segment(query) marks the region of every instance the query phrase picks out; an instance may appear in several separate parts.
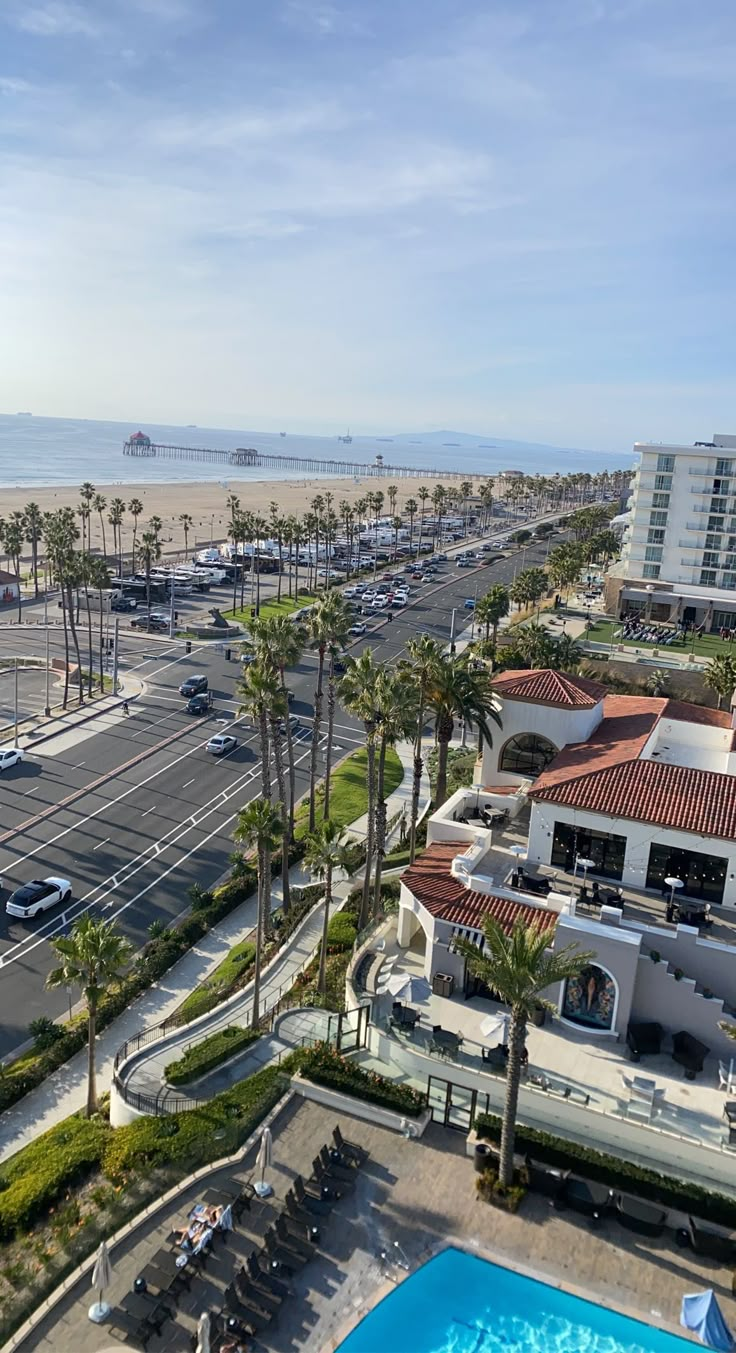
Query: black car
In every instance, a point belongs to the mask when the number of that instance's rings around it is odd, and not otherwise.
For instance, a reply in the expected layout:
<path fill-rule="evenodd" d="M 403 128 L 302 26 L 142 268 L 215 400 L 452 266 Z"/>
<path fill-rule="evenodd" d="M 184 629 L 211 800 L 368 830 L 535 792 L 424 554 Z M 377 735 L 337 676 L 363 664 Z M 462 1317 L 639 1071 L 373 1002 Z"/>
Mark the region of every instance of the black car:
<path fill-rule="evenodd" d="M 168 631 L 168 624 L 159 618 L 152 616 L 147 615 L 143 616 L 135 616 L 131 621 L 131 627 L 137 628 L 149 632 L 155 632 L 159 633 Z"/>
<path fill-rule="evenodd" d="M 179 687 L 179 694 L 188 698 L 208 691 L 208 679 L 206 675 L 202 674 L 195 674 L 186 679 Z"/>
<path fill-rule="evenodd" d="M 137 606 L 137 601 L 131 597 L 119 597 L 112 600 L 110 609 L 114 612 L 128 613 L 136 610 Z"/>
<path fill-rule="evenodd" d="M 202 715 L 207 714 L 212 705 L 212 696 L 210 692 L 206 691 L 193 695 L 187 702 L 186 709 L 188 713 L 196 715 Z"/>

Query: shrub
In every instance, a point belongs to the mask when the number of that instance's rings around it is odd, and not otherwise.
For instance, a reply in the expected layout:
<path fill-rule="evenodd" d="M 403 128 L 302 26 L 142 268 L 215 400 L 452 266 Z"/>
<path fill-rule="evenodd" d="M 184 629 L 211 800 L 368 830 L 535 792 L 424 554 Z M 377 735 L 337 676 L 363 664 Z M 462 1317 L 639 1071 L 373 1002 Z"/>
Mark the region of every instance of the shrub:
<path fill-rule="evenodd" d="M 17 1230 L 29 1227 L 73 1185 L 99 1165 L 112 1130 L 105 1121 L 72 1117 L 57 1125 L 20 1151 L 0 1168 L 0 1238 L 8 1240 Z"/>
<path fill-rule="evenodd" d="M 483 1170 L 476 1180 L 476 1190 L 480 1198 L 504 1211 L 515 1213 L 518 1209 L 526 1193 L 528 1186 L 528 1174 L 525 1168 L 514 1172 L 514 1183 L 509 1187 L 504 1188 L 499 1182 L 498 1173 L 495 1167 L 491 1166 Z"/>
<path fill-rule="evenodd" d="M 230 1026 L 211 1035 L 195 1045 L 187 1049 L 183 1056 L 167 1065 L 164 1073 L 167 1081 L 172 1085 L 184 1085 L 204 1075 L 248 1046 L 259 1037 L 258 1031 Z"/>
<path fill-rule="evenodd" d="M 301 1061 L 301 1071 L 306 1078 L 316 1083 L 412 1117 L 418 1116 L 425 1107 L 425 1096 L 412 1088 L 387 1079 L 345 1058 L 328 1044 L 320 1043 L 313 1048 L 307 1050 Z"/>
<path fill-rule="evenodd" d="M 709 1191 L 696 1184 L 664 1176 L 655 1171 L 626 1160 L 531 1127 L 517 1125 L 515 1136 L 516 1149 L 530 1154 L 536 1160 L 552 1166 L 579 1172 L 592 1181 L 603 1183 L 610 1187 L 633 1192 L 660 1205 L 707 1218 L 711 1222 L 736 1229 L 736 1199 Z M 501 1119 L 493 1115 L 479 1115 L 474 1125 L 479 1136 L 494 1142 L 501 1142 Z"/>
<path fill-rule="evenodd" d="M 329 921 L 327 938 L 328 952 L 340 952 L 352 949 L 357 935 L 357 930 L 350 916 L 340 912 L 336 912 Z"/>
<path fill-rule="evenodd" d="M 206 981 L 186 998 L 179 1009 L 179 1018 L 185 1023 L 189 1022 L 210 1009 L 223 1000 L 239 985 L 253 964 L 255 956 L 255 944 L 247 939 L 234 946 Z"/>
<path fill-rule="evenodd" d="M 44 1015 L 33 1020 L 29 1025 L 29 1032 L 34 1041 L 34 1052 L 40 1053 L 49 1049 L 65 1037 L 65 1031 L 63 1027 Z"/>

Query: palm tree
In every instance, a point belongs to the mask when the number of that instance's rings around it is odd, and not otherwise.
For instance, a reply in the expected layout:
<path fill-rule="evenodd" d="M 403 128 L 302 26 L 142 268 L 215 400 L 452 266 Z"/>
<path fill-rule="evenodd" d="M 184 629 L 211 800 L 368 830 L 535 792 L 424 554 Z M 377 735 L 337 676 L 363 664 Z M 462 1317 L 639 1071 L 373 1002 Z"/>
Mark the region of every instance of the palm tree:
<path fill-rule="evenodd" d="M 278 562 L 277 603 L 280 603 L 282 594 L 283 553 L 284 533 L 286 520 L 279 512 L 277 502 L 270 502 L 269 507 L 270 511 L 269 524 L 272 535 L 277 544 Z"/>
<path fill-rule="evenodd" d="M 558 638 L 554 645 L 554 652 L 552 665 L 558 670 L 566 672 L 576 672 L 584 658 L 582 646 L 570 635 L 565 633 Z"/>
<path fill-rule="evenodd" d="M 90 575 L 91 571 L 90 566 L 94 558 L 89 551 L 79 552 L 77 556 L 78 574 L 78 582 L 83 588 L 85 600 L 87 631 L 88 657 L 87 688 L 88 697 L 91 698 L 93 693 L 94 667 L 92 640 L 92 623 L 89 588 L 91 579 Z"/>
<path fill-rule="evenodd" d="M 363 879 L 359 929 L 363 929 L 368 922 L 370 903 L 370 879 L 375 837 L 376 774 L 377 680 L 380 669 L 375 665 L 372 650 L 367 648 L 360 655 L 358 659 L 350 661 L 346 672 L 339 684 L 339 695 L 345 708 L 362 720 L 366 739 L 368 805 L 366 843 L 366 861 Z"/>
<path fill-rule="evenodd" d="M 18 593 L 17 599 L 18 609 L 18 625 L 22 620 L 21 581 L 21 558 L 25 541 L 25 526 L 24 517 L 21 512 L 13 512 L 4 525 L 3 538 L 4 547 L 15 574 Z"/>
<path fill-rule="evenodd" d="M 109 589 L 111 580 L 108 566 L 104 560 L 90 557 L 88 564 L 88 583 L 97 590 L 99 613 L 99 672 L 100 690 L 104 692 L 104 593 Z"/>
<path fill-rule="evenodd" d="M 313 833 L 309 834 L 306 838 L 305 864 L 313 876 L 325 881 L 325 893 L 323 919 L 323 928 L 318 980 L 318 993 L 324 997 L 326 990 L 326 962 L 328 942 L 328 931 L 332 898 L 332 886 L 333 874 L 336 869 L 346 867 L 348 858 L 344 829 L 329 819 L 324 819 Z"/>
<path fill-rule="evenodd" d="M 417 499 L 410 497 L 406 500 L 405 509 L 409 519 L 409 556 L 411 560 L 413 552 L 414 521 L 418 508 Z"/>
<path fill-rule="evenodd" d="M 426 509 L 426 504 L 431 495 L 425 485 L 420 485 L 417 492 L 417 496 L 421 504 L 419 537 L 418 546 L 421 546 L 423 527 Z M 417 553 L 420 552 L 418 547 Z"/>
<path fill-rule="evenodd" d="M 418 701 L 416 687 L 406 681 L 401 672 L 384 667 L 380 670 L 376 684 L 377 729 L 378 751 L 376 773 L 375 826 L 375 868 L 373 913 L 376 917 L 381 909 L 382 864 L 386 851 L 387 819 L 385 797 L 385 770 L 387 750 L 401 738 L 409 735 L 416 727 Z"/>
<path fill-rule="evenodd" d="M 510 1007 L 509 1052 L 500 1150 L 499 1183 L 503 1189 L 513 1184 L 514 1143 L 522 1060 L 526 1039 L 527 1024 L 536 1007 L 554 1008 L 545 993 L 567 980 L 578 976 L 595 955 L 571 945 L 551 954 L 548 950 L 550 940 L 548 931 L 518 921 L 508 936 L 494 917 L 486 916 L 483 923 L 485 942 L 483 951 L 467 940 L 458 938 L 454 945 L 466 959 L 470 970 L 496 992 L 501 1002 Z"/>
<path fill-rule="evenodd" d="M 287 616 L 274 616 L 266 619 L 260 619 L 251 623 L 250 645 L 259 656 L 263 656 L 278 672 L 282 696 L 288 707 L 288 693 L 286 683 L 286 670 L 295 666 L 301 658 L 306 642 L 306 630 L 304 626 L 294 622 Z M 289 785 L 288 806 L 288 845 L 294 841 L 295 783 L 295 763 L 292 731 L 288 717 L 285 721 Z M 279 794 L 284 799 L 283 789 L 279 786 Z"/>
<path fill-rule="evenodd" d="M 96 493 L 92 502 L 92 506 L 99 516 L 102 538 L 102 550 L 103 558 L 106 558 L 106 543 L 104 513 L 107 502 L 106 498 L 101 493 Z"/>
<path fill-rule="evenodd" d="M 283 910 L 287 915 L 290 910 L 289 850 L 291 839 L 290 820 L 287 802 L 282 743 L 282 730 L 288 727 L 288 699 L 285 687 L 280 680 L 274 653 L 269 644 L 268 632 L 269 621 L 255 621 L 260 636 L 255 646 L 258 658 L 246 671 L 240 690 L 244 698 L 244 709 L 259 723 L 264 764 L 263 797 L 269 799 L 271 795 L 268 733 L 270 729 L 270 741 L 279 796 L 279 808 L 282 838 L 282 882 Z"/>
<path fill-rule="evenodd" d="M 140 555 L 143 561 L 145 574 L 147 611 L 150 612 L 151 601 L 150 596 L 151 574 L 153 564 L 161 559 L 161 547 L 158 539 L 153 531 L 145 531 L 142 536 Z"/>
<path fill-rule="evenodd" d="M 91 1117 L 97 1110 L 96 1077 L 96 1021 L 100 998 L 120 975 L 132 956 L 132 947 L 111 922 L 106 922 L 86 915 L 75 921 L 69 936 L 52 939 L 50 944 L 60 964 L 47 975 L 46 988 L 78 986 L 84 995 L 87 1009 L 88 1035 L 87 1117 Z"/>
<path fill-rule="evenodd" d="M 322 719 L 325 655 L 335 647 L 344 644 L 351 621 L 351 615 L 342 597 L 334 592 L 320 599 L 311 610 L 307 622 L 307 630 L 312 647 L 316 649 L 318 654 L 317 680 L 315 685 L 313 730 L 310 759 L 309 831 L 314 832 L 316 819 L 317 760 Z M 331 733 L 332 723 L 328 732 L 325 774 L 325 816 L 328 816 L 330 783 Z M 330 700 L 334 723 L 334 659 L 331 655 L 330 666 Z"/>
<path fill-rule="evenodd" d="M 500 621 L 508 615 L 510 607 L 510 598 L 508 588 L 503 584 L 495 584 L 479 602 L 475 610 L 476 620 L 485 626 L 485 638 L 489 638 L 489 631 L 492 631 L 492 641 L 495 649 Z"/>
<path fill-rule="evenodd" d="M 29 501 L 23 510 L 24 527 L 26 539 L 31 547 L 31 567 L 34 584 L 34 595 L 37 600 L 39 594 L 38 575 L 38 548 L 42 533 L 43 515 L 37 503 Z"/>
<path fill-rule="evenodd" d="M 263 797 L 270 800 L 271 790 L 269 723 L 270 709 L 273 698 L 273 675 L 270 662 L 261 655 L 246 668 L 237 689 L 242 701 L 238 712 L 248 714 L 259 729 L 261 756 L 262 793 Z"/>
<path fill-rule="evenodd" d="M 143 512 L 144 506 L 141 500 L 137 498 L 132 498 L 128 504 L 128 509 L 133 517 L 132 550 L 131 571 L 131 575 L 134 575 L 136 570 L 136 542 L 138 518 Z"/>
<path fill-rule="evenodd" d="M 435 793 L 435 809 L 445 802 L 448 752 L 456 718 L 477 724 L 480 738 L 490 745 L 492 740 L 488 722 L 489 716 L 500 727 L 502 721 L 492 701 L 491 679 L 488 671 L 472 669 L 464 655 L 459 658 L 443 657 L 431 672 L 427 694 L 427 704 L 434 714 L 436 740 L 438 747 L 437 778 Z"/>
<path fill-rule="evenodd" d="M 703 678 L 706 685 L 717 693 L 719 698 L 719 709 L 723 707 L 724 701 L 730 701 L 736 686 L 736 660 L 731 655 L 717 655 L 711 661 L 705 671 Z"/>
<path fill-rule="evenodd" d="M 178 519 L 183 529 L 184 537 L 184 551 L 185 557 L 188 557 L 188 539 L 189 531 L 193 524 L 193 519 L 191 515 L 185 512 L 180 514 Z"/>
<path fill-rule="evenodd" d="M 82 550 L 91 544 L 91 509 L 96 490 L 94 485 L 86 480 L 80 489 L 81 501 L 78 511 L 82 524 Z"/>
<path fill-rule="evenodd" d="M 441 530 L 443 510 L 447 497 L 447 491 L 442 485 L 437 484 L 432 492 L 431 498 L 433 506 L 435 510 L 435 531 L 434 536 L 435 550 L 439 541 L 441 541 Z"/>
<path fill-rule="evenodd" d="M 235 841 L 247 848 L 255 845 L 257 852 L 258 898 L 256 929 L 256 946 L 251 1027 L 257 1029 L 260 1016 L 260 985 L 263 945 L 264 938 L 270 927 L 271 905 L 271 873 L 270 862 L 271 854 L 277 843 L 280 832 L 280 822 L 278 813 L 268 798 L 256 798 L 240 811 L 234 834 Z"/>
<path fill-rule="evenodd" d="M 436 665 L 442 662 L 442 649 L 439 643 L 427 634 L 421 634 L 418 638 L 409 640 L 406 646 L 408 657 L 401 665 L 400 670 L 404 679 L 410 681 L 416 691 L 417 701 L 416 721 L 414 739 L 413 779 L 410 815 L 410 828 L 409 849 L 410 863 L 414 862 L 416 850 L 416 837 L 422 773 L 423 773 L 422 740 L 427 708 L 427 700 L 430 684 Z"/>
<path fill-rule="evenodd" d="M 122 528 L 125 510 L 125 503 L 122 498 L 116 497 L 111 500 L 108 516 L 108 522 L 113 529 L 113 548 L 117 561 L 118 575 L 122 578 Z"/>

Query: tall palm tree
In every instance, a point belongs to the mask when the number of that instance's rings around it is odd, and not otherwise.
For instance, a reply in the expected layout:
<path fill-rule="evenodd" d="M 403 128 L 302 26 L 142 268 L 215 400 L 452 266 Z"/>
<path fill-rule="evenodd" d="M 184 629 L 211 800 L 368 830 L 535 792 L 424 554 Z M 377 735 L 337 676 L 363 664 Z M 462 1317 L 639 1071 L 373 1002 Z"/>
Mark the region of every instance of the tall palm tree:
<path fill-rule="evenodd" d="M 121 974 L 132 956 L 132 947 L 111 922 L 95 919 L 87 915 L 75 921 L 69 936 L 52 939 L 50 945 L 60 963 L 47 976 L 46 985 L 48 989 L 77 986 L 82 992 L 86 1001 L 88 1028 L 87 1116 L 91 1117 L 97 1110 L 96 1077 L 96 1021 L 101 996 Z"/>
<path fill-rule="evenodd" d="M 271 854 L 277 843 L 280 831 L 279 815 L 269 799 L 256 798 L 240 811 L 234 834 L 234 840 L 247 848 L 255 846 L 257 851 L 258 899 L 256 930 L 256 947 L 251 1020 L 251 1028 L 257 1028 L 260 1017 L 260 987 L 263 945 L 264 939 L 270 928 L 271 904 Z"/>
<path fill-rule="evenodd" d="M 183 529 L 184 537 L 184 551 L 185 557 L 188 557 L 188 538 L 189 532 L 193 524 L 193 517 L 188 513 L 185 512 L 180 514 L 178 520 Z"/>
<path fill-rule="evenodd" d="M 366 862 L 363 880 L 359 926 L 362 930 L 368 922 L 370 910 L 370 882 L 375 839 L 376 799 L 376 742 L 378 713 L 377 706 L 377 682 L 380 669 L 374 662 L 372 649 L 365 649 L 356 660 L 351 660 L 339 684 L 339 696 L 346 709 L 362 720 L 366 739 L 368 805 L 366 843 Z"/>
<path fill-rule="evenodd" d="M 406 502 L 405 507 L 409 520 L 409 557 L 412 558 L 413 552 L 414 522 L 418 508 L 417 500 L 413 497 L 409 497 Z"/>
<path fill-rule="evenodd" d="M 163 528 L 163 521 L 159 516 L 154 514 L 150 519 L 148 525 L 149 532 L 152 533 L 158 545 L 160 545 L 160 534 Z"/>
<path fill-rule="evenodd" d="M 418 814 L 423 769 L 422 740 L 427 711 L 428 694 L 436 666 L 442 662 L 442 649 L 439 643 L 427 634 L 420 634 L 418 638 L 407 641 L 406 649 L 408 657 L 399 667 L 403 678 L 411 683 L 417 695 L 416 720 L 414 738 L 413 778 L 410 814 L 410 829 L 409 846 L 410 864 L 415 861 Z"/>
<path fill-rule="evenodd" d="M 441 484 L 437 484 L 433 490 L 431 496 L 432 502 L 435 512 L 435 532 L 434 536 L 435 550 L 439 542 L 441 542 L 442 519 L 444 507 L 447 499 L 447 491 Z"/>
<path fill-rule="evenodd" d="M 39 594 L 38 573 L 38 551 L 39 543 L 42 537 L 43 515 L 38 504 L 32 501 L 26 504 L 23 510 L 24 527 L 26 539 L 31 547 L 31 567 L 34 584 L 34 596 L 37 600 Z"/>
<path fill-rule="evenodd" d="M 326 990 L 326 965 L 333 876 L 335 869 L 346 867 L 348 857 L 344 829 L 329 819 L 324 819 L 313 833 L 309 834 L 306 839 L 305 863 L 312 875 L 325 882 L 325 893 L 323 917 L 323 928 L 318 980 L 318 993 L 324 997 Z"/>
<path fill-rule="evenodd" d="M 69 686 L 69 629 L 63 585 L 62 560 L 66 545 L 66 531 L 63 519 L 65 510 L 59 510 L 53 513 L 45 513 L 43 521 L 48 567 L 48 581 L 57 583 L 61 589 L 61 603 L 64 647 L 65 654 L 64 675 L 63 708 L 67 707 Z M 73 509 L 66 509 L 75 533 L 76 527 Z"/>
<path fill-rule="evenodd" d="M 102 540 L 102 552 L 103 558 L 106 558 L 106 543 L 105 526 L 104 511 L 107 505 L 107 499 L 100 493 L 96 493 L 92 502 L 92 507 L 98 513 L 101 528 Z"/>
<path fill-rule="evenodd" d="M 318 658 L 317 677 L 314 696 L 314 715 L 310 762 L 309 832 L 315 829 L 316 815 L 317 760 L 322 720 L 324 671 L 326 654 L 330 653 L 329 681 L 329 711 L 331 718 L 328 728 L 328 743 L 326 751 L 325 782 L 325 816 L 329 816 L 330 770 L 332 729 L 334 725 L 334 706 L 335 702 L 333 650 L 344 645 L 351 622 L 351 614 L 341 596 L 332 592 L 321 598 L 311 609 L 307 622 L 307 630 L 312 648 L 317 650 Z"/>
<path fill-rule="evenodd" d="M 4 548 L 15 574 L 17 587 L 18 623 L 22 622 L 21 577 L 21 558 L 25 541 L 25 528 L 24 517 L 21 512 L 13 512 L 4 524 L 3 539 Z"/>
<path fill-rule="evenodd" d="M 492 644 L 496 647 L 498 629 L 501 619 L 508 615 L 510 608 L 510 598 L 508 588 L 503 584 L 498 583 L 492 586 L 475 608 L 475 615 L 478 623 L 485 625 L 485 639 L 490 638 L 488 633 L 492 631 Z"/>
<path fill-rule="evenodd" d="M 419 535 L 419 540 L 418 545 L 421 546 L 423 527 L 426 510 L 426 504 L 430 497 L 430 492 L 425 485 L 420 485 L 417 492 L 417 497 L 419 498 L 421 506 L 420 512 Z M 418 548 L 417 553 L 420 552 Z"/>
<path fill-rule="evenodd" d="M 477 670 L 470 666 L 465 654 L 459 658 L 444 657 L 433 667 L 427 691 L 427 703 L 434 716 L 436 741 L 438 749 L 437 780 L 435 794 L 435 809 L 445 802 L 446 792 L 448 751 L 456 719 L 462 719 L 466 725 L 472 721 L 477 727 L 481 738 L 490 745 L 492 740 L 488 721 L 490 717 L 500 728 L 502 720 L 492 702 L 491 678 L 487 670 Z"/>
<path fill-rule="evenodd" d="M 99 674 L 100 690 L 104 692 L 104 594 L 110 587 L 111 578 L 108 566 L 104 560 L 97 558 L 90 557 L 88 564 L 88 583 L 97 590 L 99 614 Z"/>
<path fill-rule="evenodd" d="M 84 591 L 85 602 L 87 633 L 88 668 L 87 677 L 87 694 L 90 699 L 93 693 L 94 671 L 92 624 L 90 598 L 91 566 L 94 556 L 88 551 L 77 553 L 78 583 Z"/>
<path fill-rule="evenodd" d="M 122 561 L 122 528 L 125 510 L 125 501 L 119 497 L 114 497 L 111 501 L 108 516 L 108 522 L 113 530 L 113 551 L 116 555 L 118 576 L 122 577 L 123 566 Z"/>
<path fill-rule="evenodd" d="M 153 564 L 161 560 L 161 545 L 155 533 L 149 530 L 142 534 L 140 556 L 143 562 L 145 575 L 147 612 L 150 612 L 151 599 L 150 597 L 151 575 Z"/>
<path fill-rule="evenodd" d="M 384 667 L 379 673 L 376 684 L 377 730 L 378 751 L 376 769 L 375 832 L 375 867 L 373 913 L 376 917 L 381 909 L 381 889 L 383 860 L 386 852 L 387 820 L 385 796 L 385 772 L 387 751 L 401 738 L 408 736 L 416 728 L 418 699 L 416 687 L 406 681 L 401 672 Z"/>
<path fill-rule="evenodd" d="M 132 548 L 131 571 L 131 575 L 134 575 L 136 570 L 136 546 L 137 528 L 138 520 L 144 509 L 143 502 L 137 498 L 132 498 L 128 504 L 128 508 L 133 518 Z"/>
<path fill-rule="evenodd" d="M 282 591 L 283 555 L 284 533 L 286 519 L 280 514 L 277 502 L 270 502 L 269 507 L 269 522 L 272 538 L 276 540 L 278 559 L 277 604 L 281 602 Z"/>
<path fill-rule="evenodd" d="M 85 481 L 81 487 L 80 494 L 81 501 L 79 511 L 79 515 L 82 522 L 82 550 L 91 545 L 91 514 L 93 502 L 96 492 L 95 487 L 90 481 Z"/>
<path fill-rule="evenodd" d="M 251 663 L 245 670 L 237 688 L 241 701 L 238 713 L 248 714 L 259 729 L 261 760 L 262 792 L 263 797 L 270 800 L 271 796 L 270 743 L 269 734 L 269 717 L 270 707 L 273 700 L 273 672 L 269 660 L 261 654 L 255 662 Z"/>
<path fill-rule="evenodd" d="M 261 631 L 260 643 L 256 645 L 257 661 L 248 667 L 239 691 L 244 697 L 244 707 L 259 724 L 264 762 L 263 798 L 271 799 L 268 735 L 270 731 L 270 744 L 279 796 L 282 842 L 282 887 L 284 912 L 288 914 L 291 906 L 289 872 L 290 825 L 287 803 L 282 743 L 282 729 L 288 725 L 288 699 L 280 680 L 273 652 L 269 646 L 267 632 Z M 268 622 L 255 621 L 255 625 L 267 626 Z M 264 731 L 263 722 L 268 725 Z"/>
<path fill-rule="evenodd" d="M 464 939 L 456 939 L 455 946 L 465 957 L 471 971 L 485 982 L 511 1010 L 505 1103 L 503 1112 L 499 1170 L 499 1182 L 504 1189 L 513 1184 L 514 1143 L 522 1060 L 526 1039 L 527 1024 L 536 1006 L 554 1009 L 546 993 L 566 980 L 578 976 L 595 955 L 571 945 L 554 953 L 549 952 L 549 932 L 519 921 L 509 936 L 503 931 L 495 918 L 487 916 L 483 923 L 485 942 L 483 950 Z"/>

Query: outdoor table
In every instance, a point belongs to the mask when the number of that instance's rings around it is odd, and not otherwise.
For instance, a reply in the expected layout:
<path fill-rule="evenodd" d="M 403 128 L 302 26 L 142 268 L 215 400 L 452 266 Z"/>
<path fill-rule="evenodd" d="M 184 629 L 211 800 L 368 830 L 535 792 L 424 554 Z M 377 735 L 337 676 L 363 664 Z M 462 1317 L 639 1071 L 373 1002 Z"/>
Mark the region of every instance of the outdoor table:
<path fill-rule="evenodd" d="M 736 1101 L 725 1101 L 723 1111 L 729 1125 L 736 1124 Z"/>
<path fill-rule="evenodd" d="M 431 1042 L 444 1054 L 458 1053 L 461 1041 L 460 1036 L 448 1031 L 441 1030 L 434 1032 Z"/>

